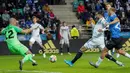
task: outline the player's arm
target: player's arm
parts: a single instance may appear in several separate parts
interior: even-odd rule
[[[16,26],[14,26],[14,30],[15,28],[16,32],[20,33],[24,33],[27,34],[31,32],[33,30],[37,28],[38,27],[35,28],[33,27],[29,29],[23,29]]]
[[[71,38],[69,27],[68,28],[68,37]]]
[[[39,28],[42,30],[42,34],[44,34],[44,30],[45,32],[43,25],[42,27],[39,23]]]
[[[107,23],[106,25],[107,21],[105,20],[103,20],[102,23],[104,27],[104,28],[98,30],[98,32],[103,32],[108,30],[109,26]]]
[[[27,34],[34,30],[35,29],[39,28],[39,26],[35,27],[31,27],[30,29],[26,29],[22,30],[21,34],[22,33],[23,33]]]
[[[31,29],[24,29],[20,32],[23,33],[28,34],[29,33],[33,30]]]
[[[63,35],[62,31],[62,27],[60,27],[60,36],[63,37],[63,36],[62,33]]]
[[[120,22],[119,18],[116,17],[112,22],[108,23],[108,25],[114,24],[118,22]]]

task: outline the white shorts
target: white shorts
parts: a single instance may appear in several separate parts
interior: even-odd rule
[[[86,47],[87,49],[91,49],[100,48],[98,49],[103,50],[105,47],[104,39],[91,39],[93,38],[89,39],[84,45],[84,47]]]
[[[36,37],[31,37],[31,39],[29,40],[33,45],[35,42],[35,41],[40,45],[42,45],[42,41],[40,37],[40,36]]]
[[[63,38],[61,39],[60,40],[60,44],[68,44],[69,46],[69,39],[65,39]]]

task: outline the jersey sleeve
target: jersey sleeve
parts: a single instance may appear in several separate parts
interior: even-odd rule
[[[21,33],[23,29],[20,28],[16,26],[12,27],[14,28],[16,32]]]
[[[44,29],[43,26],[42,27],[39,23],[39,28],[42,29]]]
[[[117,19],[117,15],[112,15],[111,17],[110,15],[110,20],[111,22],[115,20],[116,17]]]

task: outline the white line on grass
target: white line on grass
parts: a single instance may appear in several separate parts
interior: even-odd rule
[[[0,69],[0,71],[5,72],[19,72],[32,73],[63,73],[61,72],[50,72],[44,71],[32,70],[33,71],[25,70],[21,70],[23,71],[17,70],[4,70]]]

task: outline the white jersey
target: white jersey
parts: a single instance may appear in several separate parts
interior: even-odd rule
[[[42,41],[40,35],[40,29],[44,30],[42,29],[44,29],[40,24],[36,23],[34,24],[33,25],[32,23],[31,28],[35,28],[37,29],[33,29],[32,34],[32,36],[29,41],[33,44],[35,43],[35,41],[40,45],[42,46]]]
[[[36,23],[31,25],[32,28],[36,28],[37,29],[33,29],[32,33],[32,37],[36,37],[40,36],[40,29],[44,29],[40,24]]]
[[[70,35],[69,31],[69,27],[67,26],[61,26],[60,29],[60,34],[64,39],[68,39],[69,35]]]
[[[104,38],[104,32],[98,32],[99,28],[100,29],[106,28],[105,27],[106,20],[104,18],[100,18],[96,24],[93,28],[93,31],[92,38],[87,41],[84,45],[84,47],[86,47],[88,49],[100,48],[100,50],[104,49],[105,45]]]
[[[105,28],[106,21],[104,17],[102,19],[101,17],[93,28],[92,38],[104,37],[104,32],[98,32],[99,29],[101,29]]]
[[[63,43],[68,44],[69,44],[69,35],[70,37],[69,27],[67,26],[61,26],[60,29],[60,34],[62,37],[60,41],[60,44],[65,44]]]

